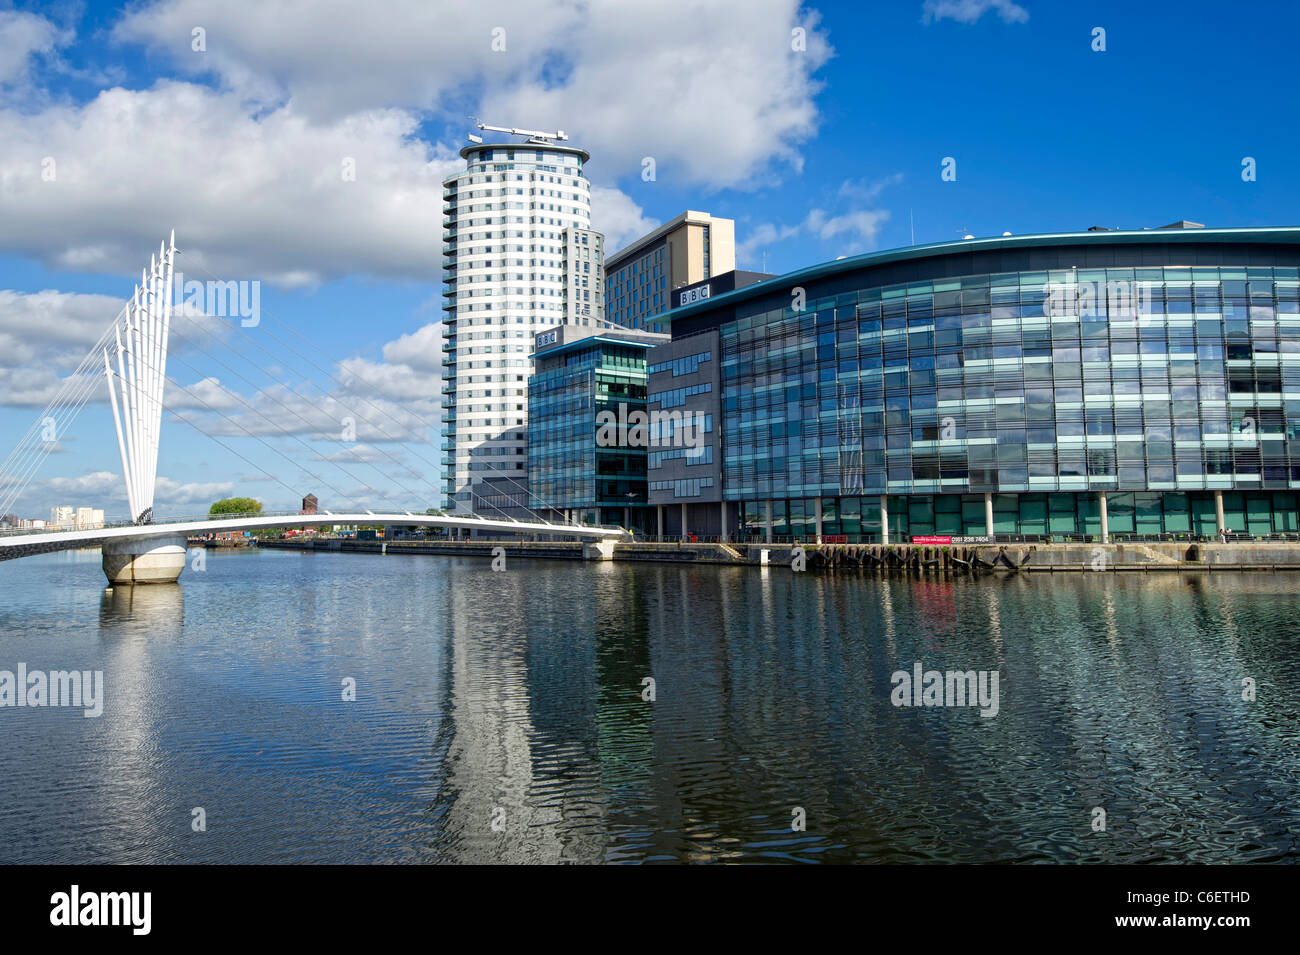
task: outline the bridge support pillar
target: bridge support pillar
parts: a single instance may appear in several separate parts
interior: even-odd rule
[[[583,560],[609,561],[614,559],[616,542],[612,540],[599,540],[583,544]]]
[[[187,542],[185,536],[173,535],[147,538],[109,541],[102,545],[102,567],[110,586],[176,582],[185,566]]]

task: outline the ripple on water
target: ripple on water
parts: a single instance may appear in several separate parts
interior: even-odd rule
[[[0,778],[0,862],[487,862],[1271,862],[1297,859],[1300,598],[1291,578],[1271,575],[1140,579],[1091,576],[942,582],[695,566],[513,561],[503,574],[476,560],[269,552],[209,556],[208,569],[177,586],[102,592],[96,563],[55,555],[5,564],[7,603],[0,615],[0,667],[103,669],[108,688],[103,717],[85,720],[77,710],[1,709],[4,771]],[[891,675],[920,661],[925,668],[998,671],[1000,711],[990,719],[969,708],[894,707]],[[209,832],[192,832],[194,808],[204,808]],[[1245,677],[1258,687],[1254,702],[1241,699]]]

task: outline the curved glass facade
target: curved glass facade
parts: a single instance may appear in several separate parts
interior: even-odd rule
[[[1099,492],[1108,492],[1109,529],[1117,534],[1215,534],[1215,490],[1222,491],[1227,528],[1244,534],[1296,533],[1300,468],[1300,267],[1172,264],[1146,267],[1076,268],[977,273],[874,286],[865,267],[856,290],[850,273],[820,282],[835,293],[819,296],[819,282],[808,282],[802,305],[752,310],[773,298],[736,305],[718,321],[722,382],[723,498],[739,503],[740,531],[760,526],[763,502],[772,501],[776,534],[808,535],[819,500],[824,533],[869,540],[879,531],[880,495],[887,496],[890,530],[896,534],[984,534],[986,493],[993,494],[994,530],[1000,534],[1097,534]],[[1177,248],[1159,253],[1173,262],[1206,260]]]

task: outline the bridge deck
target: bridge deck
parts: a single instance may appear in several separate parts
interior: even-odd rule
[[[243,516],[220,519],[190,519],[141,525],[108,526],[84,530],[48,530],[34,533],[0,536],[0,561],[44,553],[98,546],[110,541],[199,535],[217,532],[299,526],[348,525],[373,526],[416,526],[493,531],[503,533],[540,534],[596,540],[625,540],[631,537],[623,528],[490,519],[475,516],[459,517],[442,515],[378,514],[363,512]]]

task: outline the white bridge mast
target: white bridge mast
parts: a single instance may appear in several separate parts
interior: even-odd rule
[[[104,348],[104,360],[129,506],[133,521],[138,524],[152,523],[171,310],[175,247],[173,229],[169,244],[160,243],[159,255],[152,257],[148,274],[144,273],[120,324],[115,326],[115,361],[110,360],[110,348]]]

